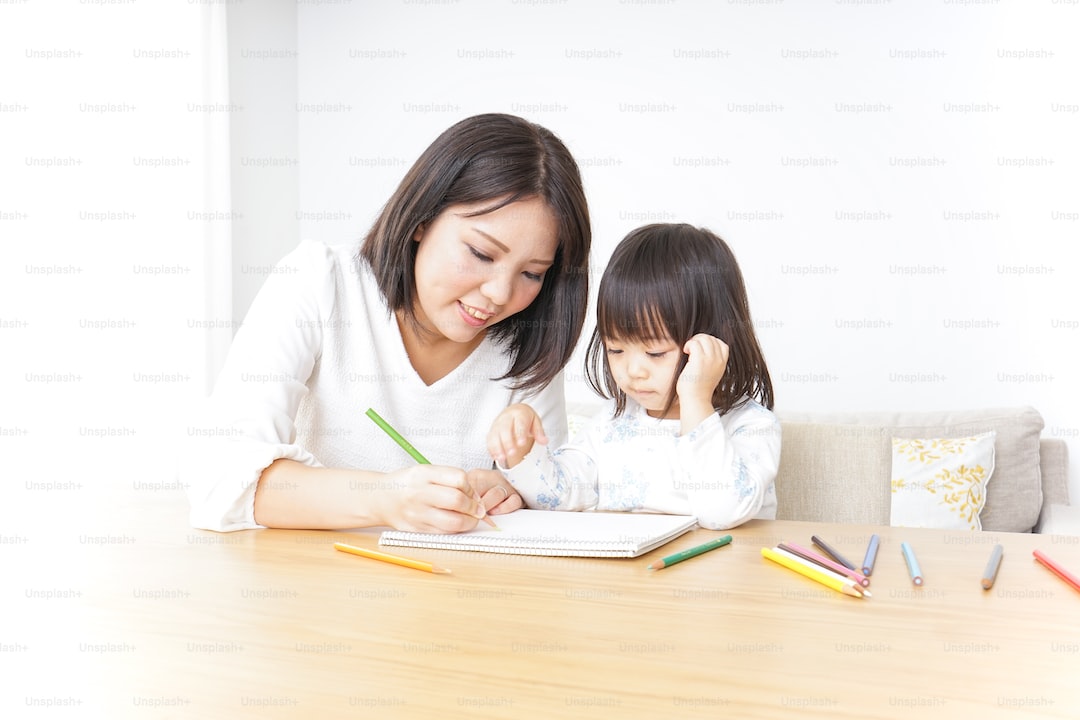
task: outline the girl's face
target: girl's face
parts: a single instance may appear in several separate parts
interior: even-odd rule
[[[670,338],[646,341],[609,339],[604,340],[606,357],[612,376],[620,390],[646,409],[650,417],[659,418],[666,404],[675,379],[676,370],[682,354],[681,347]],[[679,418],[679,403],[677,396],[665,418]]]
[[[414,239],[419,245],[415,262],[415,277],[417,290],[416,319],[425,328],[448,340],[460,343],[479,342],[487,328],[521,311],[531,304],[541,289],[545,274],[553,263],[557,247],[558,227],[555,215],[542,199],[536,197],[511,203],[491,212],[472,216],[467,213],[482,210],[492,203],[461,204],[448,207],[432,221],[418,230]]]

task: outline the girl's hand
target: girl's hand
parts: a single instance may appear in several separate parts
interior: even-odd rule
[[[524,507],[524,501],[514,488],[499,471],[488,469],[476,469],[468,472],[471,482],[481,497],[483,503],[490,515],[506,514]]]
[[[679,398],[680,414],[684,434],[695,427],[713,412],[712,395],[725,373],[730,351],[729,346],[718,338],[704,333],[698,333],[685,343],[682,351],[690,356],[676,383],[676,391]]]
[[[469,473],[457,468],[423,464],[389,473],[385,478],[390,485],[384,493],[378,494],[379,516],[384,524],[399,530],[421,532],[454,533],[473,529],[485,513],[480,495]]]
[[[519,403],[510,406],[500,413],[490,429],[487,440],[488,450],[494,460],[502,467],[508,469],[517,464],[532,448],[535,441],[543,445],[548,443],[548,439],[543,429],[540,417],[529,405]]]

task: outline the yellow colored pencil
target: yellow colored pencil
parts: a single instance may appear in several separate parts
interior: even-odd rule
[[[781,542],[773,551],[801,565],[855,588],[862,597],[872,597],[869,589],[861,585],[853,578],[837,570],[832,569],[808,558],[802,557],[788,549],[787,544]],[[845,567],[837,563],[837,567]]]
[[[436,566],[431,563],[403,557],[342,543],[336,542],[333,546],[336,550],[376,560],[437,574],[451,574],[450,570]]]
[[[769,548],[762,548],[761,553],[764,557],[785,567],[801,574],[832,589],[850,596],[862,598],[863,594],[855,587],[853,582],[846,582],[836,577],[828,575],[809,566],[799,562],[786,555]]]

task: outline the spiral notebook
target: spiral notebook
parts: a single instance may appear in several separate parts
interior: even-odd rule
[[[636,557],[664,544],[696,527],[696,518],[692,516],[631,513],[519,510],[509,514],[493,516],[500,529],[494,530],[484,524],[469,532],[450,535],[401,531],[384,531],[379,538],[380,545],[384,545],[530,555],[590,557]]]

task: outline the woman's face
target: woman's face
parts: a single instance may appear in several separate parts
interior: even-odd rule
[[[448,207],[432,221],[418,230],[414,239],[419,245],[415,262],[415,275],[417,291],[416,319],[423,327],[451,341],[465,343],[476,340],[486,329],[526,308],[536,297],[553,262],[557,246],[558,228],[555,215],[542,199],[534,197],[511,203],[489,213],[469,216],[472,212],[480,211],[493,203],[461,204]]]

